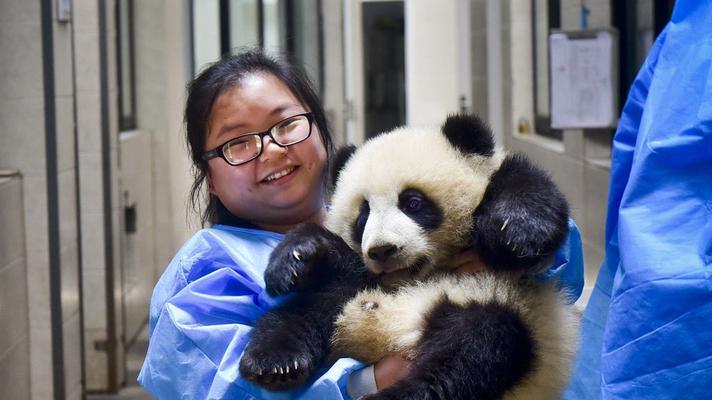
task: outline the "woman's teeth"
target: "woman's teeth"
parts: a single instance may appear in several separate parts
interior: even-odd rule
[[[292,172],[295,168],[296,167],[290,167],[286,169],[272,174],[268,176],[264,179],[265,182],[269,182],[280,178]]]

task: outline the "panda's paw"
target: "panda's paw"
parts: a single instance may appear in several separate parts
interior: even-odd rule
[[[294,246],[289,246],[281,249],[277,248],[273,253],[264,275],[265,280],[266,290],[272,295],[283,295],[289,293],[300,286],[302,286],[302,280],[308,275],[314,264],[314,258],[308,246],[298,245]]]
[[[479,244],[478,249],[486,264],[496,269],[514,269],[531,267],[544,258],[553,250],[550,237],[521,221],[516,221],[512,218],[493,218],[485,224],[481,224],[477,234]]]
[[[310,377],[314,370],[315,363],[307,352],[273,351],[267,352],[251,351],[247,349],[240,361],[239,371],[242,377],[261,387],[271,390],[289,390],[300,386]]]
[[[283,240],[272,253],[264,275],[267,291],[272,295],[281,295],[289,293],[295,289],[306,288],[311,284],[311,273],[315,264],[329,251],[328,242],[324,240],[321,230],[310,225],[302,225],[287,234]]]

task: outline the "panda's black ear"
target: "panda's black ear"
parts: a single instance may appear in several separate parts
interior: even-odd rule
[[[347,145],[338,149],[335,154],[331,161],[329,172],[330,177],[329,182],[331,188],[334,188],[338,179],[340,173],[346,163],[357,149],[356,145]]]
[[[489,126],[477,116],[473,114],[455,114],[448,116],[441,129],[443,133],[452,145],[464,154],[479,154],[485,156],[492,156],[494,152],[494,140]]]

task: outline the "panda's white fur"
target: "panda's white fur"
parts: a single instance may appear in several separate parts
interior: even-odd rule
[[[367,267],[374,273],[383,273],[382,267],[367,256],[369,248],[385,243],[395,244],[401,249],[397,259],[399,271],[385,274],[385,288],[365,291],[347,303],[337,321],[333,343],[336,351],[373,363],[394,350],[412,354],[422,334],[424,321],[432,307],[445,297],[455,304],[498,302],[519,313],[532,333],[535,345],[535,366],[522,383],[507,392],[505,399],[550,399],[559,397],[567,381],[577,343],[578,320],[573,309],[553,285],[541,283],[520,284],[503,275],[481,274],[474,276],[458,276],[444,272],[448,267],[446,260],[467,245],[471,234],[473,210],[482,198],[492,173],[498,169],[505,155],[502,151],[495,151],[494,156],[464,155],[453,147],[438,129],[401,128],[368,141],[348,161],[341,172],[326,224],[329,229],[340,236],[357,252],[361,254]],[[426,231],[399,210],[397,206],[399,193],[408,188],[418,189],[439,206],[443,213],[443,223],[434,230]],[[363,200],[369,201],[370,211],[361,242],[355,242],[351,231]],[[408,273],[408,268],[423,255],[431,261],[415,276]]]

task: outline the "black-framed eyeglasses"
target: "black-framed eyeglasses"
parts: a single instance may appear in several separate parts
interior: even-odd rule
[[[311,112],[307,112],[288,117],[278,122],[267,130],[262,132],[244,134],[232,139],[213,149],[203,154],[202,159],[205,161],[218,157],[222,158],[229,164],[234,166],[243,164],[255,159],[260,156],[264,148],[263,138],[268,135],[274,143],[282,147],[287,147],[301,142],[307,139],[311,134],[314,118]]]

